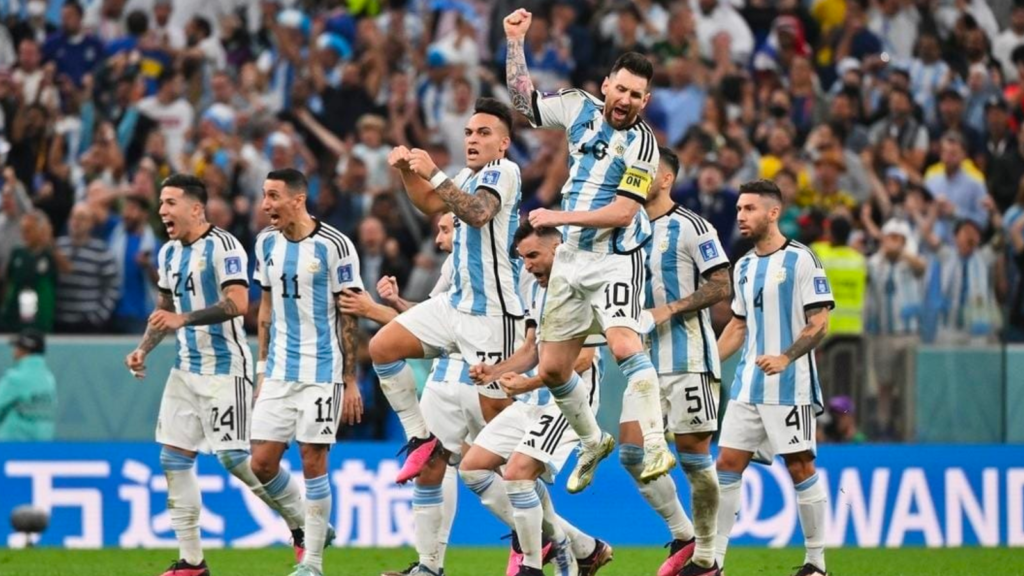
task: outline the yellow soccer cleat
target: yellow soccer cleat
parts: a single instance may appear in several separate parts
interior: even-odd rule
[[[600,443],[592,450],[581,445],[578,450],[577,462],[567,482],[567,491],[574,494],[582,491],[592,482],[594,473],[598,464],[614,450],[615,442],[611,435],[603,432]]]
[[[645,452],[644,461],[644,468],[640,476],[640,481],[644,483],[650,482],[670,472],[675,466],[677,462],[675,456],[668,449],[666,445],[648,447]]]

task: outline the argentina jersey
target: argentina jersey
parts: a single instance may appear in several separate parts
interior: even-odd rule
[[[535,92],[532,99],[536,127],[558,127],[566,130],[569,147],[569,176],[562,190],[562,209],[569,211],[592,211],[611,204],[617,195],[625,195],[643,205],[658,167],[659,159],[658,146],[652,129],[641,119],[625,130],[617,130],[605,121],[602,102],[585,91],[572,88],[549,94]],[[650,237],[650,225],[646,212],[640,209],[629,226],[622,228],[588,228],[567,225],[562,233],[567,244],[580,250],[601,253],[629,253],[641,246]]]
[[[524,315],[524,307],[516,290],[521,272],[521,261],[510,256],[514,234],[519,225],[519,209],[521,198],[521,178],[518,165],[506,159],[498,159],[475,172],[468,168],[459,172],[453,180],[454,184],[468,194],[492,193],[500,199],[501,207],[490,221],[479,228],[473,228],[454,215],[454,233],[452,258],[453,280],[449,295],[451,305],[462,312],[477,316],[510,316],[520,318]]]
[[[363,289],[358,257],[352,241],[332,227],[316,219],[315,228],[309,236],[297,242],[290,241],[276,228],[263,230],[256,241],[256,278],[263,290],[271,294],[271,322],[265,378],[288,382],[317,383],[337,383],[342,381],[344,359],[338,334],[340,318],[337,313],[335,298],[345,288]]]
[[[769,255],[759,256],[752,251],[738,261],[734,278],[733,314],[746,321],[746,335],[731,392],[731,398],[753,404],[792,405],[814,404],[822,408],[822,396],[813,352],[795,360],[781,374],[767,375],[754,362],[761,355],[781,355],[791,346],[806,324],[806,312],[817,307],[834,308],[832,292],[821,262],[808,248],[789,239],[781,249]]]
[[[654,308],[689,296],[706,282],[705,278],[714,271],[730,265],[717,233],[710,223],[691,211],[676,205],[669,213],[652,220],[652,240],[644,245],[649,279],[646,285],[646,309]],[[670,320],[659,325],[649,336],[651,362],[659,374],[710,372],[720,379],[720,362],[708,307],[694,314],[673,315]]]
[[[247,287],[248,258],[240,243],[230,234],[211,225],[207,232],[190,244],[184,244],[178,240],[172,240],[163,246],[158,255],[158,286],[160,291],[173,297],[176,312],[185,314],[215,305],[222,299],[222,289],[235,284]],[[200,326],[185,326],[177,331],[175,368],[198,375],[231,375],[250,378],[252,368],[251,353],[247,344],[242,317],[236,317],[222,323]]]
[[[872,334],[887,335],[910,335],[917,334],[922,307],[923,284],[920,278],[903,258],[894,263],[879,251],[868,260],[869,292],[867,300],[870,304],[869,328]]]

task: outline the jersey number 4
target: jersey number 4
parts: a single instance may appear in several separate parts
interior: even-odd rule
[[[763,288],[760,288],[755,296],[753,304],[755,309],[763,310]]]
[[[190,293],[194,297],[196,293],[192,272],[190,272],[183,278],[182,274],[178,273],[173,274],[173,278],[175,279],[174,296],[180,298],[182,297],[182,287]]]

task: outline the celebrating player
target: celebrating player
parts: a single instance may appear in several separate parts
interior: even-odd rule
[[[708,307],[730,296],[729,262],[715,229],[697,214],[674,204],[669,194],[679,168],[678,157],[670,150],[663,147],[660,151],[660,168],[647,200],[646,210],[651,220],[653,238],[644,247],[651,276],[646,288],[646,301],[655,326],[650,338],[650,355],[660,378],[662,399],[668,411],[668,428],[674,434],[683,469],[691,486],[694,519],[692,525],[680,504],[672,477],[667,475],[645,484],[638,481],[643,452],[640,444],[642,438],[636,415],[624,409],[620,418],[620,461],[635,479],[644,498],[666,521],[673,537],[669,557],[658,571],[659,576],[712,576],[718,572],[714,564],[715,531],[718,505],[718,484],[710,451],[711,439],[718,426],[717,410],[720,384],[720,364]]]
[[[169,334],[177,332],[177,355],[163,394],[155,438],[163,446],[160,459],[168,484],[168,512],[179,543],[181,556],[164,575],[209,576],[201,547],[199,522],[201,495],[194,463],[201,445],[207,445],[216,453],[221,463],[264,501],[283,514],[301,531],[301,515],[291,514],[271,497],[253,474],[249,462],[249,423],[252,361],[241,319],[248,306],[247,254],[233,236],[205,221],[206,189],[201,179],[176,173],[161,183],[159,214],[171,240],[158,252],[159,297],[156,311],[151,316],[141,343],[126,357],[126,364],[136,378],[145,378],[145,357]]]
[[[800,576],[825,576],[824,543],[824,520],[827,492],[815,470],[815,413],[824,409],[813,351],[827,333],[829,311],[835,304],[821,261],[806,247],[781,235],[778,225],[782,204],[780,189],[772,181],[758,180],[741,185],[737,208],[737,222],[741,235],[754,241],[754,249],[738,261],[734,280],[733,317],[718,340],[719,353],[724,360],[742,348],[742,355],[731,390],[731,402],[726,412],[719,441],[721,450],[717,462],[720,490],[716,560],[722,568],[730,534],[740,505],[742,474],[757,449],[766,442],[774,454],[782,454],[797,491],[798,510],[806,546],[805,563],[796,574]]]
[[[460,466],[460,474],[467,485],[498,518],[514,530],[512,550],[506,576],[542,576],[543,535],[551,539],[557,575],[593,574],[612,559],[612,547],[583,533],[556,515],[543,479],[550,483],[578,444],[578,438],[551,398],[540,377],[522,375],[536,367],[538,360],[536,336],[540,314],[561,234],[554,228],[535,229],[525,221],[514,234],[514,245],[534,279],[525,289],[531,304],[526,341],[511,357],[496,365],[477,364],[471,370],[471,375],[482,384],[499,377],[502,388],[518,400],[484,428]],[[599,401],[599,383],[604,368],[594,346],[583,349],[574,363],[574,369],[583,379],[591,410],[596,413]],[[504,466],[504,478],[495,474]]]
[[[410,200],[426,215],[449,211],[454,213],[453,283],[444,298],[432,298],[412,308],[382,328],[370,342],[369,351],[387,399],[400,418],[408,439],[407,458],[396,480],[401,484],[423,473],[428,466],[438,485],[445,468],[444,458],[433,458],[444,449],[425,421],[416,396],[416,386],[411,368],[406,365],[406,358],[437,357],[446,352],[457,352],[464,358],[495,363],[510,355],[522,338],[523,308],[516,287],[521,265],[510,257],[512,233],[518,224],[521,179],[518,166],[504,157],[511,142],[512,111],[494,99],[480,98],[464,130],[467,167],[452,180],[436,166],[426,151],[398,146],[389,154],[389,163],[399,171]],[[500,402],[508,403],[499,389]]]
[[[571,157],[568,180],[562,190],[564,211],[533,210],[528,217],[534,228],[564,226],[566,243],[558,250],[544,308],[539,373],[582,442],[582,451],[566,486],[571,493],[583,490],[591,481],[597,464],[614,449],[614,439],[600,429],[573,366],[587,334],[603,331],[609,348],[629,381],[623,409],[636,414],[646,448],[640,478],[643,483],[668,473],[676,463],[664,437],[657,374],[643,347],[639,333],[645,271],[641,246],[650,236],[650,224],[642,208],[658,166],[658,149],[653,132],[638,115],[649,101],[653,65],[639,53],[626,53],[617,60],[602,85],[603,102],[580,90],[564,90],[555,94],[536,93],[526,67],[524,39],[533,15],[521,8],[505,18],[504,27],[508,41],[507,82],[513,104],[534,126],[563,128],[567,132]]]
[[[262,206],[272,224],[256,240],[256,277],[263,290],[259,314],[259,362],[257,366],[257,397],[252,417],[253,469],[270,494],[286,494],[290,502],[298,496],[298,489],[279,462],[292,439],[299,443],[306,488],[304,555],[292,576],[322,576],[322,553],[328,535],[332,498],[327,472],[327,456],[340,425],[361,422],[363,406],[356,380],[357,317],[336,310],[344,290],[362,290],[358,258],[353,242],[335,229],[311,217],[306,210],[307,182],[303,173],[293,169],[271,171],[264,182]]]

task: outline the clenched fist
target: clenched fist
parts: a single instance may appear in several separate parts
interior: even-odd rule
[[[503,25],[506,36],[508,40],[523,40],[532,21],[532,14],[524,9],[520,8],[504,18]]]
[[[390,166],[401,171],[409,171],[409,164],[408,159],[410,150],[404,146],[396,146],[388,155],[387,159]]]

